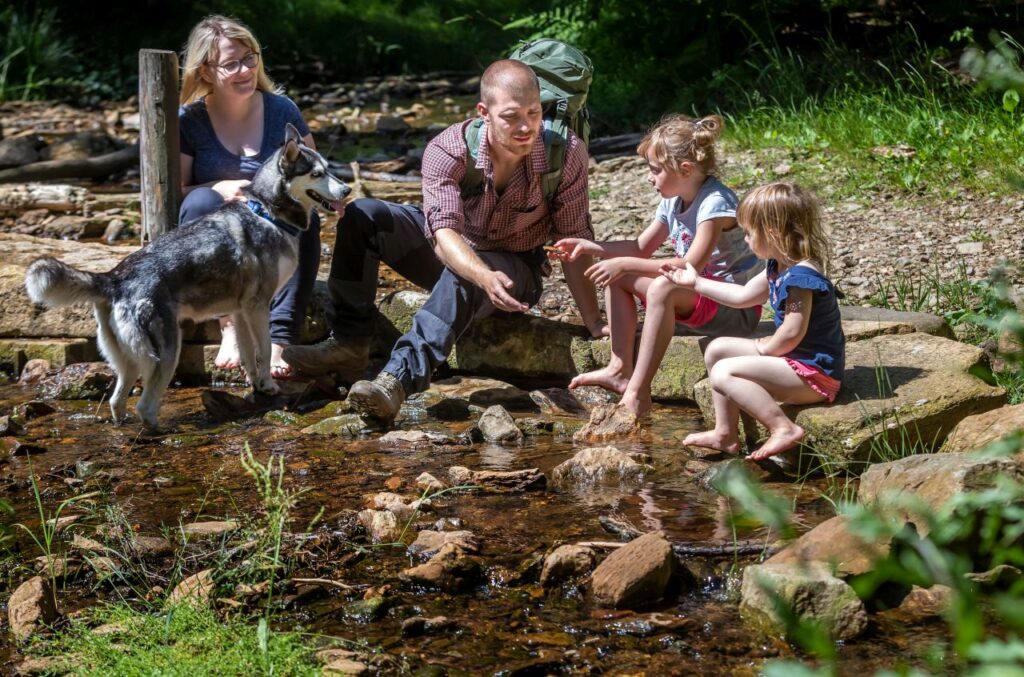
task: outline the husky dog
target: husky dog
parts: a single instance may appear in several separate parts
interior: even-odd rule
[[[176,369],[181,345],[180,322],[185,319],[200,321],[230,314],[235,324],[242,365],[256,392],[273,396],[279,390],[270,374],[271,340],[269,330],[270,301],[297,268],[299,233],[309,227],[309,213],[315,206],[335,214],[351,189],[328,173],[325,160],[312,149],[303,145],[296,129],[288,123],[284,144],[259,168],[245,194],[249,202],[229,201],[209,215],[182,225],[125,258],[112,271],[97,274],[80,271],[47,256],[33,262],[26,273],[26,287],[31,301],[56,307],[86,301],[93,302],[100,350],[119,376],[110,404],[115,421],[124,420],[128,396],[140,374],[144,388],[135,410],[146,427],[156,428],[159,403]]]

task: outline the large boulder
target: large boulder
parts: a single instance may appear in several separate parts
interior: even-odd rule
[[[660,530],[646,534],[624,545],[613,552],[594,570],[591,579],[591,591],[595,604],[616,608],[640,607],[652,604],[664,598],[677,571],[677,563],[671,545]]]
[[[805,443],[838,467],[854,461],[866,461],[876,450],[904,445],[933,448],[941,443],[959,420],[967,416],[997,408],[1007,400],[1004,391],[987,383],[974,374],[987,372],[984,354],[979,348],[923,333],[886,335],[847,344],[847,358],[842,390],[834,403],[801,407],[787,406],[784,410],[809,433]],[[695,389],[695,397],[709,426],[713,425],[714,418],[710,384],[705,379]]]
[[[959,422],[947,438],[939,451],[948,453],[977,451],[1014,433],[1024,430],[1024,404],[1010,405],[965,418]]]
[[[741,613],[754,624],[773,631],[786,628],[780,610],[780,606],[803,621],[815,621],[837,640],[848,640],[858,636],[867,628],[868,620],[863,603],[849,585],[832,575],[828,565],[820,562],[802,564],[774,564],[752,565],[744,569],[741,590]]]
[[[892,334],[901,334],[919,332],[950,339],[955,338],[952,329],[943,317],[930,313],[900,311],[876,307],[840,306],[844,334],[848,341],[866,339],[877,335]]]
[[[588,335],[583,327],[529,315],[510,316],[495,316],[475,322],[456,344],[448,360],[449,366],[456,371],[497,377],[547,379],[565,382],[576,374],[572,354],[573,339]],[[378,308],[386,323],[375,351],[390,352],[390,341],[411,329],[412,317],[426,302],[427,294],[413,291],[401,291],[384,298]]]
[[[95,340],[86,338],[76,339],[0,339],[0,369],[16,375],[21,374],[25,366],[33,359],[47,362],[46,370],[62,368],[73,363],[97,361],[100,359]]]
[[[428,390],[411,398],[410,402],[415,400],[423,405],[429,413],[432,409],[444,401],[450,407],[454,404],[463,405],[467,410],[471,406],[488,408],[497,404],[511,410],[536,410],[536,406],[531,399],[528,392],[510,384],[496,379],[472,376],[455,376],[450,378],[433,382]]]
[[[863,574],[872,570],[875,562],[886,557],[889,550],[889,544],[867,542],[850,530],[848,517],[836,516],[818,525],[809,531],[767,560],[765,564],[797,564],[809,562],[821,562],[829,565],[832,572],[843,578]]]
[[[915,454],[897,461],[872,465],[861,477],[858,498],[861,503],[878,505],[889,510],[895,510],[897,515],[915,525],[919,534],[924,535],[928,530],[926,522],[904,505],[907,498],[912,497],[934,511],[956,495],[991,488],[1000,476],[1019,482],[1024,481],[1024,456],[993,458],[968,453]]]

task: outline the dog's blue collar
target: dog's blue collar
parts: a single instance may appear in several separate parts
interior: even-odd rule
[[[250,199],[246,203],[248,208],[258,216],[272,222],[278,228],[291,235],[296,237],[300,236],[302,231],[298,228],[279,219],[273,218],[267,209],[258,201]]]

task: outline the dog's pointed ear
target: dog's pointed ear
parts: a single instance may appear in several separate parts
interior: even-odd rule
[[[302,140],[296,128],[290,123],[286,123],[285,137],[284,156],[285,161],[291,164],[297,160],[299,155],[299,150],[298,145]]]

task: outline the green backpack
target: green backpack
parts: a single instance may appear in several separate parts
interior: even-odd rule
[[[537,75],[540,83],[544,119],[543,134],[549,169],[542,177],[543,194],[548,202],[553,198],[561,182],[569,129],[587,146],[590,135],[590,116],[585,104],[593,75],[592,61],[578,49],[555,39],[542,38],[522,45],[508,56],[529,65]],[[476,165],[481,131],[484,123],[483,118],[478,118],[466,127],[465,136],[468,152],[466,172],[460,186],[464,198],[479,190],[484,181],[483,173]]]

